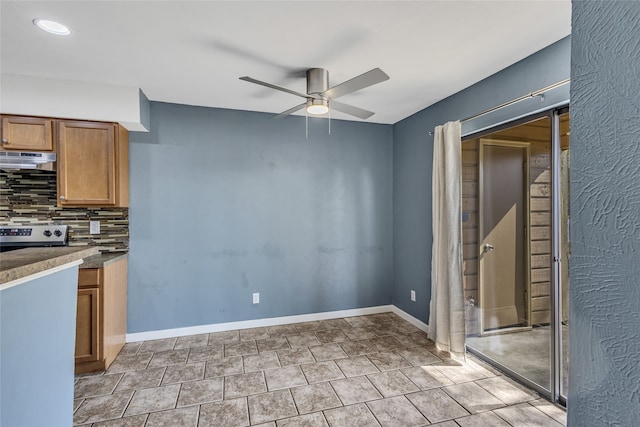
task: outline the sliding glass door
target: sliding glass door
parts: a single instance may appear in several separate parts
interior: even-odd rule
[[[463,143],[463,221],[464,283],[466,303],[468,349],[500,367],[529,385],[556,398],[562,396],[566,387],[566,332],[568,321],[566,303],[568,247],[568,132],[569,116],[552,112],[480,135],[469,137]]]

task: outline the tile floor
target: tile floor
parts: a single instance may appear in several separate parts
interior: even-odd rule
[[[198,335],[127,344],[106,372],[76,377],[74,425],[145,427],[168,426],[264,426],[276,427],[311,426],[412,426],[435,425],[444,427],[463,426],[557,426],[565,424],[565,412],[472,357],[464,364],[457,363],[435,348],[423,332],[392,313],[372,315]]]

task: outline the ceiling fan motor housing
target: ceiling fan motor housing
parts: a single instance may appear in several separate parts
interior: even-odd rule
[[[328,70],[321,68],[312,68],[307,71],[307,94],[319,94],[329,89],[329,75]]]

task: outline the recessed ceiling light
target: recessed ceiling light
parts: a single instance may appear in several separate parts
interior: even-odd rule
[[[59,35],[70,35],[71,31],[68,27],[60,23],[54,21],[43,19],[37,18],[33,20],[34,25],[43,30],[52,34]]]

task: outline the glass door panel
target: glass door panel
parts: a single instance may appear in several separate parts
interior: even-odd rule
[[[547,116],[463,143],[463,231],[465,294],[467,301],[467,345],[470,350],[497,364],[502,368],[541,390],[549,391],[551,378],[551,314],[551,192],[551,118]],[[474,156],[478,175],[472,175]]]

